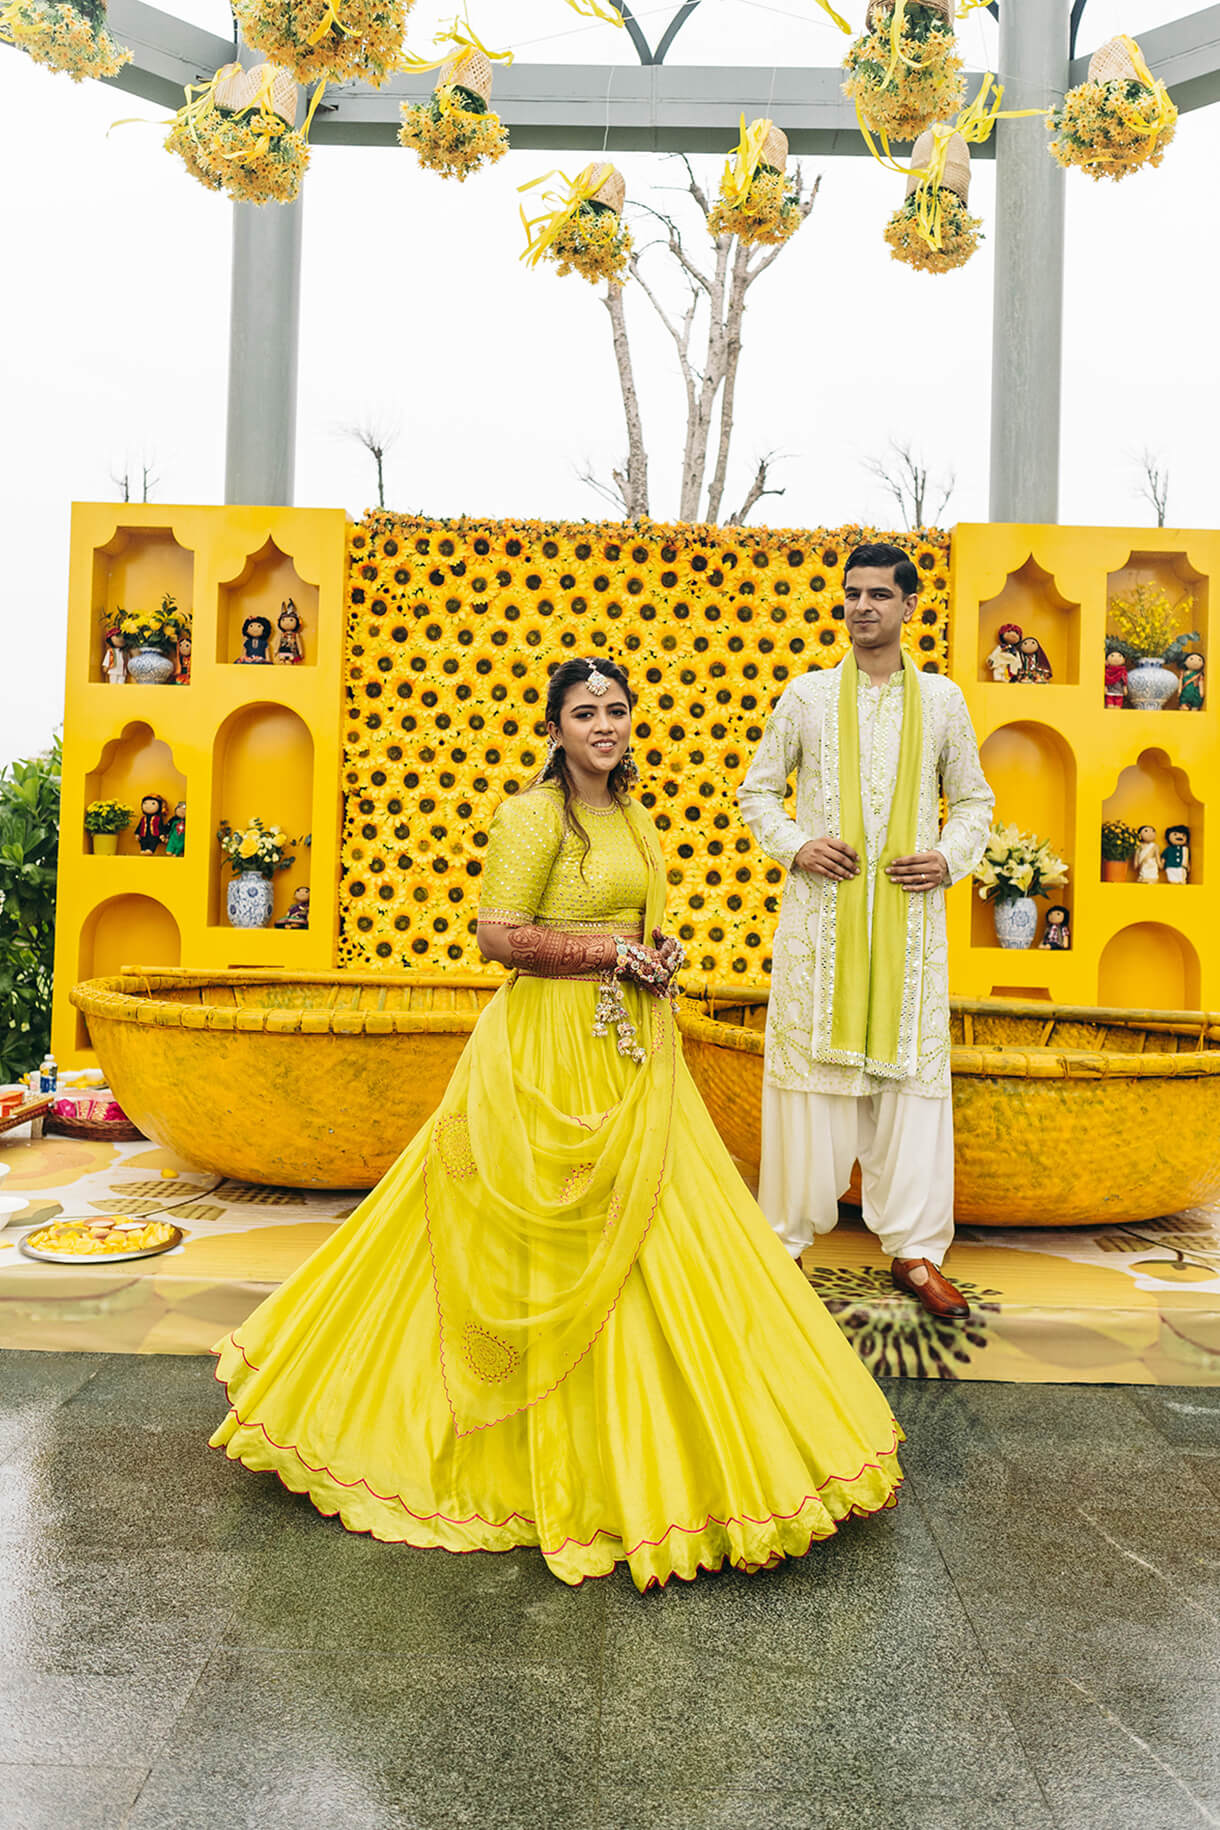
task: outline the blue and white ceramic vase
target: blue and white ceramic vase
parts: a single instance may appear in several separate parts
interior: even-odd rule
[[[229,923],[237,928],[261,928],[270,925],[273,909],[273,887],[271,879],[255,871],[244,871],[232,876],[227,888],[227,912]]]
[[[167,684],[174,678],[175,664],[171,656],[154,647],[138,647],[131,652],[127,662],[127,677],[130,682],[141,684]]]
[[[1137,710],[1161,710],[1179,689],[1180,683],[1179,676],[1164,664],[1160,657],[1145,657],[1134,662],[1128,670],[1128,692],[1130,705]]]
[[[1033,946],[1037,928],[1037,913],[1035,899],[1026,896],[993,901],[993,908],[996,936],[999,947],[1010,949],[1025,949]]]

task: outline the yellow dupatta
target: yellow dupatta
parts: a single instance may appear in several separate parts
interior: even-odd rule
[[[888,863],[917,849],[923,722],[918,673],[909,656],[903,654],[903,716],[897,775],[886,834],[875,875],[870,936],[868,860],[861,793],[858,700],[859,668],[851,652],[841,665],[837,708],[839,836],[855,850],[862,864],[857,876],[835,886],[836,916],[830,1044],[833,1058],[856,1062],[869,1072],[892,1078],[905,1071],[900,1055],[903,1007],[905,998],[910,895],[884,874]]]
[[[521,979],[502,988],[477,1024],[434,1120],[424,1168],[424,1202],[438,1319],[442,1377],[456,1432],[463,1437],[527,1408],[556,1388],[593,1345],[613,1311],[658,1209],[668,1158],[679,1044],[670,1004],[627,985],[623,991],[647,1057],[641,1066],[618,1055],[613,1034],[596,1040],[590,1032],[597,987],[579,981]],[[644,936],[660,924],[665,898],[664,862],[650,819],[634,801],[624,810],[649,867]],[[574,1060],[612,1088],[608,1111],[574,1112],[565,1096],[565,1063]]]

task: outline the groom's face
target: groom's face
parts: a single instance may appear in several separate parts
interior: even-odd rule
[[[862,648],[885,648],[897,639],[903,623],[913,615],[917,601],[914,595],[904,599],[895,581],[893,568],[875,567],[855,567],[847,574],[844,591],[845,619],[854,646]]]

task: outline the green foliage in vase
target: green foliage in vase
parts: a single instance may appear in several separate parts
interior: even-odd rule
[[[60,797],[61,745],[57,736],[47,754],[0,767],[0,1080],[13,1081],[36,1066],[49,1047]]]

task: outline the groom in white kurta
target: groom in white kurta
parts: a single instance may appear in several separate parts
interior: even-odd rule
[[[855,1162],[861,1162],[863,1217],[893,1261],[894,1280],[936,1315],[965,1316],[969,1306],[939,1269],[953,1236],[953,1157],[945,887],[970,875],[983,852],[994,804],[963,695],[953,682],[903,661],[900,631],[917,606],[918,574],[901,548],[880,544],[855,550],[845,569],[845,616],[853,653],[837,668],[805,674],[784,690],[738,795],[743,815],[761,848],[788,871],[773,952],[764,1080],[760,1206],[794,1257],[833,1226]],[[856,951],[847,949],[841,888],[864,873],[868,901],[854,900],[859,925]],[[859,801],[840,776],[841,750],[859,742]],[[886,906],[891,951],[881,960],[875,910]],[[796,774],[795,814],[784,810],[788,779]],[[903,893],[877,895],[879,872]],[[857,822],[855,847],[843,837],[850,819]],[[851,729],[851,678],[855,672],[855,729]],[[900,824],[908,844],[893,843]]]

